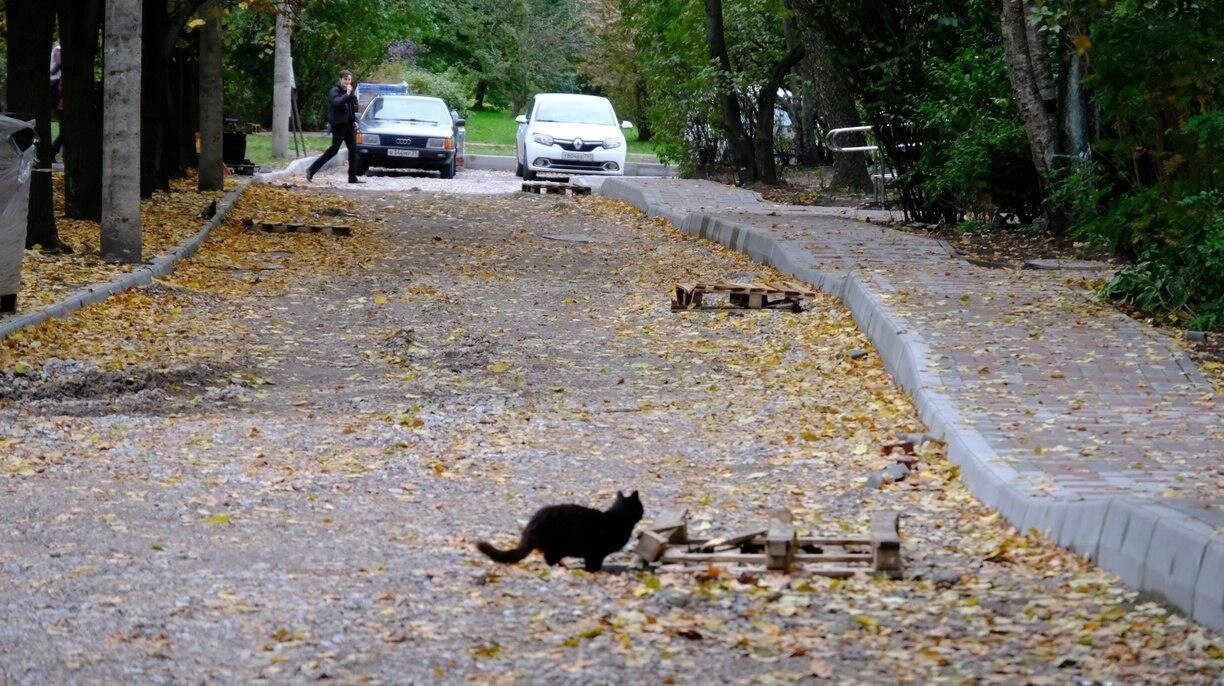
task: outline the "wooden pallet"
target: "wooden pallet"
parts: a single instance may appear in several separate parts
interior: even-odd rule
[[[226,165],[232,174],[237,175],[251,176],[255,174],[257,170],[257,165],[251,164],[228,164]]]
[[[815,291],[800,284],[787,281],[759,283],[723,282],[701,282],[676,284],[671,303],[672,310],[698,309],[702,307],[704,294],[727,293],[730,306],[747,308],[774,308],[782,306],[790,307],[799,312],[801,300],[816,297]]]
[[[659,518],[652,527],[640,532],[636,553],[642,563],[674,566],[722,564],[756,570],[788,571],[795,568],[830,577],[842,578],[861,573],[872,574],[880,573],[899,579],[902,569],[898,524],[900,513],[889,511],[873,514],[869,535],[859,537],[798,537],[796,533],[791,513],[783,510],[774,513],[768,526],[718,538],[700,539],[688,538],[686,513],[671,513]]]
[[[342,236],[352,236],[352,228],[346,225],[312,224],[263,220],[256,220],[247,219],[246,226],[273,233],[299,233],[328,234]]]
[[[588,186],[568,183],[538,182],[523,182],[521,189],[524,192],[544,194],[578,195],[589,195],[592,189]]]

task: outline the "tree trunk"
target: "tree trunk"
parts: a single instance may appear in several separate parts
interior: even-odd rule
[[[30,181],[25,246],[30,249],[37,244],[49,252],[66,249],[59,238],[53,206],[51,135],[50,123],[53,100],[58,99],[57,92],[50,92],[49,56],[51,52],[55,8],[43,0],[10,0],[6,3],[7,33],[6,41],[9,82],[7,105],[11,112],[27,115],[35,119],[35,129],[39,139],[36,150],[36,160]],[[24,84],[13,89],[12,84]]]
[[[645,80],[639,74],[636,78],[634,86],[634,99],[635,125],[638,131],[638,141],[647,142],[653,138],[653,132],[648,111],[648,98]]]
[[[810,27],[805,33],[805,42],[808,47],[808,54],[805,64],[816,95],[818,109],[828,129],[863,125],[856,110],[850,87],[844,75],[831,67],[828,59],[827,38],[819,27]],[[833,167],[829,185],[833,188],[865,191],[873,188],[865,153],[832,153]],[[847,143],[847,147],[859,147],[865,145],[866,139],[860,135],[839,137],[839,141]]]
[[[996,6],[1000,13],[1004,53],[1009,75],[1029,140],[1032,159],[1044,184],[1048,183],[1054,164],[1059,135],[1057,115],[1057,92],[1044,45],[1035,27],[1029,20],[1029,8],[1027,0],[996,0]]]
[[[1064,48],[1064,58],[1062,70],[1063,79],[1060,97],[1061,119],[1064,142],[1061,147],[1070,154],[1082,159],[1086,156],[1089,150],[1089,121],[1086,96],[1083,87],[1083,60],[1068,43]],[[1063,37],[1062,41],[1070,41],[1070,37]]]
[[[65,215],[69,218],[99,222],[102,214],[102,104],[101,87],[94,74],[103,17],[103,0],[73,0],[59,4],[58,16],[63,55],[64,116],[61,125],[65,172]],[[128,112],[128,120],[135,119],[135,112]]]
[[[278,13],[276,18],[272,126],[272,155],[287,158],[290,116],[291,79],[292,65],[289,10],[282,1],[278,6]]]
[[[195,133],[199,122],[198,109],[194,104],[198,98],[198,88],[194,73],[198,71],[197,62],[188,48],[176,47],[171,57],[169,73],[169,91],[171,102],[178,103],[170,119],[173,123],[172,135],[167,138],[165,163],[176,179],[186,175],[188,168],[198,168],[198,157],[196,151]]]
[[[101,247],[103,260],[133,263],[142,260],[142,234],[140,204],[141,120],[131,115],[141,111],[141,45],[142,21],[140,0],[107,0],[104,27],[103,169],[104,177]]]
[[[732,160],[736,170],[736,183],[741,186],[751,184],[759,178],[754,164],[752,144],[745,132],[737,95],[732,82],[732,70],[726,44],[723,13],[721,0],[705,0],[707,24],[707,40],[710,58],[718,64],[718,97],[722,105],[723,127]]]
[[[473,106],[475,110],[482,110],[484,107],[484,100],[487,94],[488,88],[488,82],[483,79],[479,79],[476,84],[474,96],[474,102]]]
[[[803,45],[795,44],[774,66],[758,94],[757,101],[757,123],[755,139],[755,159],[760,173],[758,178],[765,183],[775,185],[779,183],[774,151],[775,145],[774,127],[775,123],[774,111],[777,100],[777,93],[792,68],[801,61],[806,51]]]
[[[200,35],[200,62],[199,66],[200,80],[200,108],[199,125],[201,144],[198,174],[198,190],[223,190],[222,132],[223,124],[222,50],[221,5],[212,0],[201,9],[205,22]]]
[[[169,22],[166,2],[143,2],[142,34],[148,39],[140,43],[141,55],[140,113],[141,119],[140,177],[141,181],[140,194],[141,198],[149,198],[154,191],[169,191],[169,175],[163,165],[165,140],[168,120],[173,108],[169,101],[168,86],[168,56],[162,51],[162,42],[159,37],[166,33]],[[114,0],[107,0],[107,6]]]

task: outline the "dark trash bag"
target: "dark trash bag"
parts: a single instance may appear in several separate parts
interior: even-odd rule
[[[30,178],[36,155],[35,145],[37,141],[33,118],[28,115],[15,113],[2,113],[0,117],[0,312],[12,312],[16,310],[16,297],[21,284],[20,273],[26,240]]]

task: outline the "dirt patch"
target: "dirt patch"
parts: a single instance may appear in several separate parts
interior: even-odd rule
[[[181,407],[186,399],[201,396],[222,399],[227,396],[218,386],[236,385],[226,377],[230,370],[205,364],[169,369],[130,369],[119,371],[105,371],[92,364],[69,360],[49,360],[42,369],[25,374],[7,373],[0,376],[0,404],[16,403],[33,410],[80,416],[119,411],[131,413],[159,412],[174,406]]]

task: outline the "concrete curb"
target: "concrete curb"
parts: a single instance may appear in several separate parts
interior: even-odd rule
[[[1224,631],[1224,539],[1205,524],[1157,502],[1132,497],[1066,500],[1032,493],[1016,470],[1001,461],[984,436],[956,409],[950,397],[936,390],[940,384],[928,370],[928,346],[920,335],[906,330],[872,292],[864,277],[852,271],[842,276],[806,268],[803,247],[779,241],[772,233],[727,218],[701,213],[680,213],[668,207],[657,192],[643,189],[624,179],[608,179],[599,190],[600,194],[626,201],[650,215],[665,218],[682,231],[716,241],[747,254],[754,260],[806,281],[841,299],[876,347],[887,368],[901,386],[911,394],[930,433],[947,441],[949,459],[961,466],[963,478],[972,493],[1022,531],[1036,529],[1060,545],[1089,558],[1103,568],[1119,575],[1128,586],[1158,595],[1196,621],[1216,631]]]
[[[25,327],[37,325],[52,317],[62,317],[84,306],[100,302],[114,294],[136,286],[150,283],[155,278],[170,273],[175,263],[192,255],[197,251],[209,235],[223,220],[237,200],[255,179],[249,178],[240,180],[237,187],[218,201],[216,214],[202,229],[170,252],[153,258],[146,264],[111,282],[91,286],[73,293],[63,300],[43,308],[0,321],[0,340]]]

